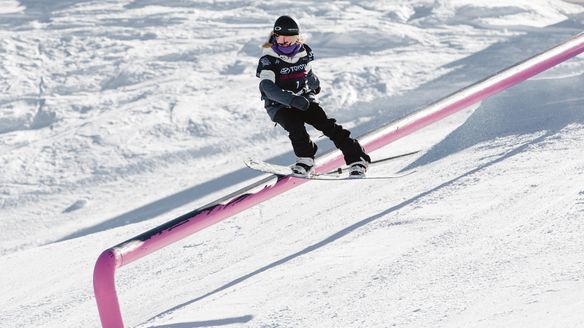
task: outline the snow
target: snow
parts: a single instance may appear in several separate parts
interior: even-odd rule
[[[322,80],[322,107],[357,136],[400,117],[584,31],[584,8],[581,1],[502,1],[438,0],[318,2],[314,1],[58,0],[1,0],[0,5],[0,277],[0,326],[4,327],[100,327],[92,286],[92,268],[101,251],[258,180],[261,175],[244,167],[242,160],[250,156],[282,165],[294,161],[285,132],[271,123],[261,104],[254,67],[274,19],[283,13],[297,16],[316,55],[315,71]],[[130,327],[195,327],[218,326],[271,327],[583,327],[584,257],[584,160],[581,155],[584,136],[584,57],[579,56],[462,112],[372,154],[374,159],[422,148],[422,154],[375,167],[376,175],[390,174],[405,168],[417,170],[415,174],[391,181],[314,181],[303,185],[118,270],[116,284],[125,322]],[[311,129],[323,153],[333,145]]]

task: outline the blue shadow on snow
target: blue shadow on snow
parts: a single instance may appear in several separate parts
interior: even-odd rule
[[[253,316],[249,315],[245,315],[245,316],[230,318],[214,320],[193,322],[189,322],[179,323],[164,325],[153,326],[149,326],[149,328],[185,328],[208,327],[212,327],[228,325],[242,323],[246,323],[252,320]]]
[[[327,246],[338,240],[371,223],[403,208],[425,197],[450,186],[460,180],[468,177],[480,171],[521,153],[530,147],[544,141],[551,136],[550,132],[546,134],[524,143],[493,160],[439,185],[429,190],[415,196],[381,212],[353,224],[335,233],[323,240],[298,251],[233,280],[216,289],[196,298],[168,309],[152,317],[148,321],[167,315],[186,306],[193,304],[242,283],[251,278],[272,269],[285,264],[297,258]],[[389,226],[394,226],[412,223],[414,221],[399,221],[390,224]]]

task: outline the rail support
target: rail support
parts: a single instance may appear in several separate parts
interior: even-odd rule
[[[123,328],[123,321],[115,287],[115,275],[116,269],[121,262],[121,258],[114,249],[107,249],[99,256],[94,269],[93,284],[99,313],[101,321],[103,327],[114,328]]]

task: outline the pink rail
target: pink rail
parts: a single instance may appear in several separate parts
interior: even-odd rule
[[[286,177],[269,176],[218,200],[106,250],[98,257],[94,271],[94,290],[102,326],[108,328],[120,328],[124,326],[115,286],[115,271],[119,268],[220,221],[300,185],[308,180]],[[366,150],[371,152],[443,118],[523,81],[572,57],[584,52],[584,32],[553,48],[517,64],[459,91],[405,117],[373,131],[359,138]],[[331,170],[343,164],[343,159],[339,151],[332,151],[317,159],[317,171],[322,172]]]

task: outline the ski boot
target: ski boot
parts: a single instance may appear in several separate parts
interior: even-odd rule
[[[307,177],[312,173],[315,163],[313,158],[309,157],[299,157],[294,165],[291,166],[291,169],[294,174]]]
[[[364,161],[360,161],[352,163],[351,163],[348,170],[349,176],[349,178],[364,178],[368,167],[369,162],[362,160]]]

